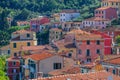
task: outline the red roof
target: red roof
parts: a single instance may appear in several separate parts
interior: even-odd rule
[[[14,32],[12,33],[14,34],[25,33],[29,33],[33,31],[23,30],[19,30]]]
[[[113,7],[101,7],[96,9],[97,10],[105,10],[111,8]]]
[[[42,53],[29,55],[28,56],[24,56],[24,58],[30,58],[34,60],[39,61],[50,57],[55,56],[51,53],[45,52]]]
[[[106,19],[98,17],[91,17],[93,18],[89,18],[84,21],[111,21],[108,19]]]
[[[112,64],[120,65],[120,57],[116,58],[110,60],[104,61],[104,62]]]
[[[45,78],[33,79],[34,80],[108,80],[110,76],[110,79],[112,76],[113,80],[120,80],[120,77],[112,74],[105,71],[101,71],[99,72],[95,72],[87,73],[81,74],[83,73],[73,74],[64,75],[49,77]]]

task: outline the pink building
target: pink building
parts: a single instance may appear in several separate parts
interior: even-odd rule
[[[50,21],[47,17],[41,17],[37,18],[31,19],[30,24],[30,30],[37,32],[41,31],[41,27],[43,27],[40,25],[47,23],[51,22]]]
[[[80,30],[74,30],[70,32],[65,36],[65,43],[69,43],[73,42],[74,43],[76,47],[76,52],[77,50],[76,54],[76,58],[78,59],[83,63],[89,63],[94,61],[98,56],[103,54],[104,52],[104,40],[101,35],[97,35],[90,33]]]
[[[105,19],[98,17],[94,17],[87,19],[83,21],[82,22],[83,28],[92,27],[90,28],[95,28],[99,29],[106,28],[107,25],[111,25],[111,21],[109,19]]]
[[[112,19],[117,18],[117,12],[115,8],[109,7],[99,7],[101,8],[97,8],[95,11],[95,17],[100,17],[100,18],[112,20]]]

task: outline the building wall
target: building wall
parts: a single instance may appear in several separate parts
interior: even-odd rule
[[[42,18],[40,19],[31,20],[30,23],[30,30],[37,32],[41,30],[39,30],[40,28],[38,27],[42,24],[49,23],[51,21],[47,18]],[[35,25],[35,28],[33,28],[33,25]]]
[[[106,64],[101,65],[103,66],[105,70],[113,74],[119,76],[120,76],[120,67],[118,67],[118,65]],[[113,72],[113,70],[115,70],[115,74]]]
[[[108,1],[102,1],[101,6],[104,6],[102,7],[106,6],[110,7],[117,8],[117,14],[120,15],[120,2],[111,2],[113,1],[109,2],[110,1],[106,2]]]
[[[71,21],[71,20],[76,18],[80,16],[80,13],[60,13],[60,22],[62,22]]]
[[[40,61],[39,64],[39,69],[38,70],[39,72],[43,72],[44,74],[48,74],[48,72],[55,70],[53,68],[53,64],[56,63],[61,63],[61,68],[63,68],[63,57],[57,56],[58,55],[51,57]]]
[[[11,61],[7,61],[7,74],[10,79],[10,80],[14,80],[13,76],[14,77],[15,75],[17,78],[17,80],[19,80],[20,67],[20,62],[18,61],[13,61],[15,60]],[[15,73],[11,72],[15,69],[16,69],[16,72]],[[16,62],[16,65],[13,65],[13,62]],[[16,80],[16,79],[15,78],[15,80]]]
[[[87,62],[87,58],[90,58],[92,62],[93,61],[96,60],[94,59],[98,57],[98,54],[96,50],[99,49],[100,50],[100,54],[103,54],[104,50],[104,40],[99,40],[100,41],[100,45],[97,45],[96,42],[97,40],[90,40],[90,45],[87,45],[87,41],[85,40],[80,40],[82,41],[78,41],[76,42],[77,48],[78,59],[80,59],[80,60],[85,62],[86,63]],[[86,54],[86,50],[89,49],[90,51],[90,56],[87,57]],[[81,50],[81,52],[79,55],[79,50]],[[91,48],[91,46],[92,46],[92,47]]]
[[[50,30],[49,39],[49,43],[51,43],[53,41],[57,41],[61,39],[62,37],[62,31],[55,30],[57,31],[53,30]]]
[[[23,41],[25,40],[21,41],[11,41],[10,43],[11,55],[12,57],[14,54],[15,53],[19,53],[17,52],[21,51],[22,46],[27,46],[27,42],[30,42],[30,45],[33,46],[37,45],[37,41],[35,40],[29,40]],[[16,43],[16,48],[13,47],[13,43]]]

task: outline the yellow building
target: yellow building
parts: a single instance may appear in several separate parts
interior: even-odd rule
[[[21,51],[23,45],[24,46],[32,46],[37,45],[36,33],[31,31],[24,30],[20,30],[20,31],[13,32],[11,36],[10,44],[11,56],[16,56],[20,55],[19,51]]]
[[[112,7],[117,9],[117,12],[119,16],[120,14],[120,0],[102,0],[101,6],[103,7],[107,6],[108,7]]]
[[[60,17],[59,13],[55,13],[57,14],[53,14],[54,21],[60,21]]]

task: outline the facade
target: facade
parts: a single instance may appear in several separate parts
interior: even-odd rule
[[[106,71],[118,76],[120,76],[120,64],[119,60],[120,62],[120,57],[116,57],[118,58],[109,59],[103,62],[102,65]]]
[[[6,62],[6,67],[7,65],[6,70],[7,68],[7,74],[10,80],[22,80],[23,73],[22,66],[21,66],[23,63],[22,59],[17,57],[12,57],[14,58],[10,57],[12,58],[8,58]]]
[[[20,30],[20,31],[13,32],[11,38],[10,44],[11,56],[16,56],[20,55],[19,52],[22,48],[24,46],[33,46],[37,45],[36,33],[31,31],[24,30]]]
[[[59,13],[55,13],[57,14],[53,14],[52,16],[55,22],[56,21],[60,21],[60,17]]]
[[[37,78],[39,73],[42,73],[43,76],[47,76],[50,71],[61,69],[63,68],[63,58],[61,56],[55,55],[51,53],[43,52],[44,53],[37,54],[33,54],[25,57],[25,65],[28,65],[28,68],[25,68],[25,75],[30,77],[28,78],[30,79]]]
[[[27,26],[31,24],[27,21],[17,21],[17,26]]]
[[[61,39],[62,39],[62,30],[57,28],[52,28],[51,30],[50,28],[49,39],[49,44],[54,43],[52,42],[57,41]]]
[[[83,28],[87,28],[88,27],[100,29],[106,28],[106,26],[111,25],[111,21],[107,19],[105,19],[98,17],[94,17],[92,18],[87,19],[83,21],[82,22]]]
[[[115,8],[109,7],[101,7],[96,9],[94,15],[95,13],[95,17],[100,17],[100,18],[112,20],[113,19],[117,19],[117,12]]]
[[[97,31],[98,30],[92,30],[91,33],[101,35],[104,39],[104,55],[108,55],[112,54],[112,37],[105,33]]]
[[[105,71],[99,71],[97,72],[92,72],[84,74],[79,73],[75,74],[72,74],[62,75],[50,77],[42,78],[32,79],[35,80],[119,80],[120,78],[120,77],[116,76],[117,75],[112,75],[112,74]]]
[[[63,22],[62,25],[62,30],[66,32],[68,32],[74,29],[78,29],[82,28],[82,23],[80,22]]]
[[[41,32],[49,30],[51,25],[50,23],[46,23],[39,26],[39,32]]]
[[[69,10],[63,10],[59,13],[60,15],[60,22],[64,22],[71,21],[76,18],[80,16],[80,12],[77,10],[71,10],[67,9]]]
[[[30,20],[30,29],[31,31],[40,32],[41,28],[41,25],[44,24],[49,23],[51,21],[46,17],[38,17],[40,18],[35,18]]]
[[[118,0],[102,0],[101,6],[106,7],[111,7],[116,8],[118,16],[119,14],[120,16],[120,1]]]
[[[104,49],[104,40],[101,35],[94,34],[90,33],[80,30],[74,30],[68,33],[69,36],[66,36],[65,39],[66,43],[71,42],[73,42],[74,43],[76,47],[76,52],[77,50],[76,54],[76,58],[82,63],[86,63],[84,64],[92,62],[100,55],[103,55]]]
[[[0,55],[10,55],[11,52],[10,47],[8,44],[7,46],[1,47],[0,50]]]

